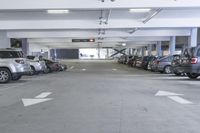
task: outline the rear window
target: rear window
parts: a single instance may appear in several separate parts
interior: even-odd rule
[[[20,51],[0,51],[0,58],[23,58],[23,53]]]
[[[200,54],[200,47],[197,52],[197,55],[199,58]]]
[[[27,56],[27,59],[34,60],[35,58],[35,56]]]
[[[194,54],[195,48],[187,48],[189,49],[185,49],[184,53],[183,51],[183,56],[188,57],[192,57]]]

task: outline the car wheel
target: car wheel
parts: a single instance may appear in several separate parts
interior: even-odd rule
[[[16,81],[21,79],[22,76],[21,75],[19,76],[13,77],[12,80]]]
[[[31,76],[35,74],[36,74],[35,68],[32,66],[31,67],[30,74]]]
[[[47,67],[46,71],[47,73],[51,73],[52,71],[50,67]]]
[[[0,68],[0,83],[6,83],[10,82],[11,78],[11,74],[9,70],[5,68]]]
[[[164,73],[168,74],[172,73],[172,67],[170,66],[166,66],[164,69]]]
[[[195,73],[186,73],[187,76],[191,79],[196,79],[199,75]]]

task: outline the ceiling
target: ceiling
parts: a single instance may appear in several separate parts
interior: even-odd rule
[[[0,6],[0,30],[6,31],[9,38],[28,38],[29,43],[39,45],[56,48],[74,48],[97,47],[122,47],[121,43],[126,43],[128,47],[137,47],[155,43],[158,41],[169,41],[171,36],[191,36],[191,28],[196,27],[200,27],[200,1],[194,0],[116,0],[75,0],[71,1],[67,0],[44,0],[36,1],[18,0],[18,2],[14,4],[10,4],[13,0],[2,0]],[[71,39],[80,38],[84,39],[89,38],[95,38],[95,43],[72,43]],[[51,14],[47,13],[47,10],[68,10],[69,12],[65,14]],[[130,12],[129,9],[151,9],[147,12]]]

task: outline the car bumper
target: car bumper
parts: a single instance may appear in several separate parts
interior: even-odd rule
[[[37,66],[35,66],[35,70],[38,72],[42,72],[45,71],[46,67],[47,66],[39,65]]]
[[[30,71],[26,71],[28,72],[22,72],[12,73],[12,77],[16,77],[25,75],[29,75],[30,73]]]
[[[200,67],[196,66],[182,66],[175,68],[179,71],[181,71],[185,73],[196,73],[200,74]]]

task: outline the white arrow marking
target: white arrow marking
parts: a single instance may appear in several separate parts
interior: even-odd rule
[[[33,105],[44,102],[52,100],[52,98],[49,98],[45,99],[22,99],[22,101],[25,107]]]
[[[185,99],[179,96],[181,96],[185,94],[180,94],[166,91],[159,91],[154,95],[157,96],[166,96],[170,99],[181,104],[194,104],[192,102]]]
[[[192,102],[178,96],[168,96],[168,98],[170,98],[172,100],[181,104],[194,104]]]
[[[157,96],[181,96],[185,94],[179,94],[171,92],[165,91],[159,91],[154,95]]]
[[[34,98],[45,98],[53,93],[51,92],[44,92],[39,95]]]

